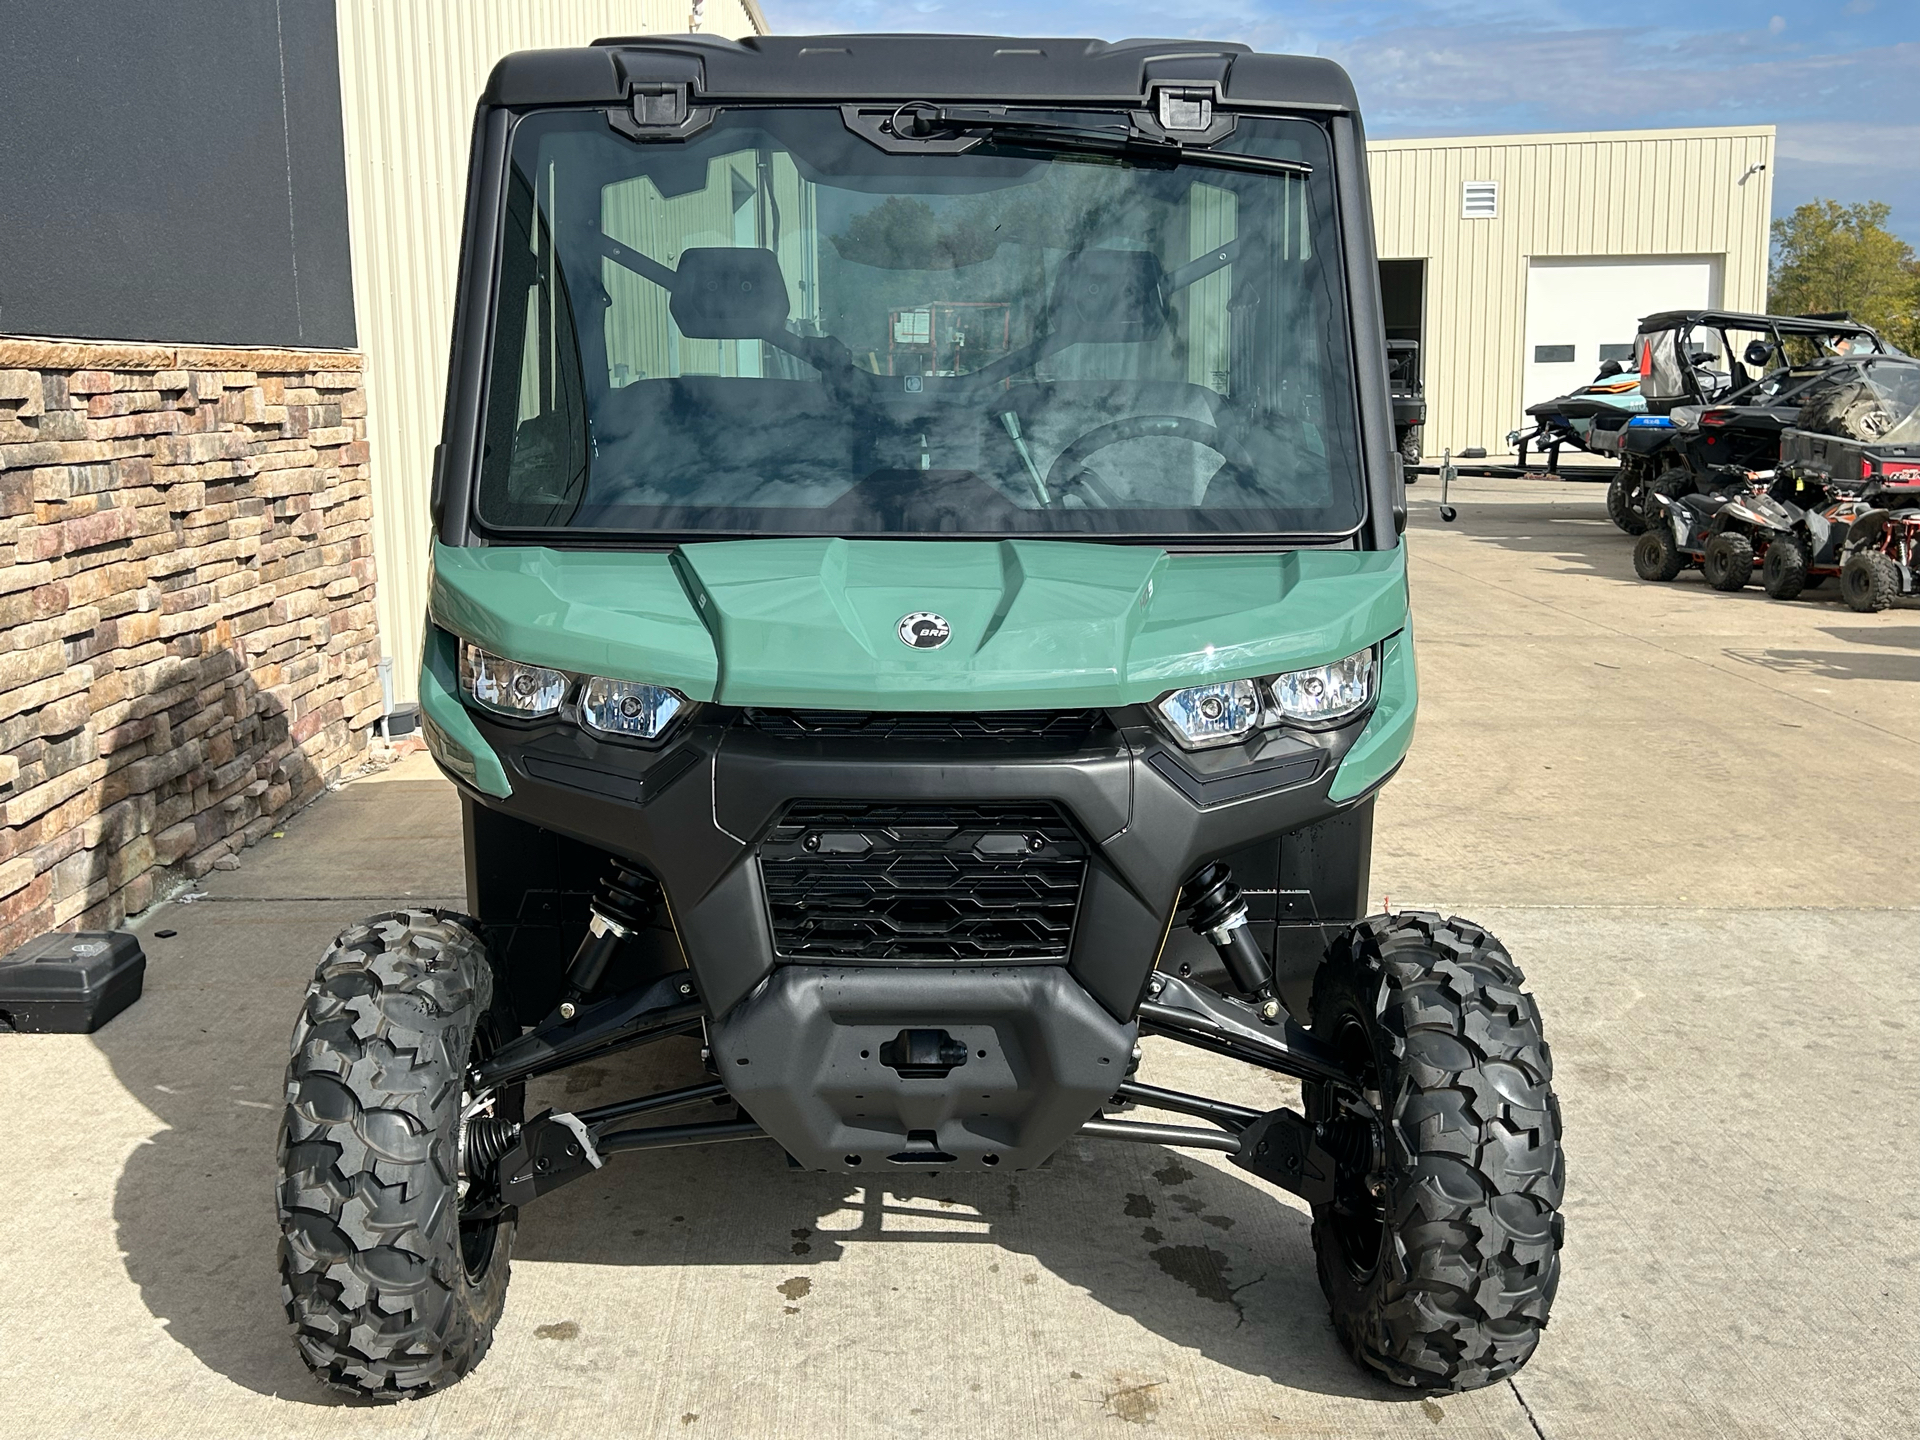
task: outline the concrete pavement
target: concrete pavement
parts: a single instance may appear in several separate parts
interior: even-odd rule
[[[1530,974],[1555,1049],[1569,1155],[1565,1279],[1542,1350],[1514,1383],[1459,1397],[1408,1398],[1362,1376],[1336,1347],[1314,1276],[1304,1208],[1209,1156],[1076,1143],[1046,1171],[871,1185],[787,1170],[769,1143],[626,1157],[525,1213],[506,1316],[485,1364],[445,1396],[396,1408],[338,1403],[305,1375],[279,1312],[273,1266],[273,1150],[288,1032],[315,959],[346,922],[396,904],[463,903],[457,804],[422,758],[329,796],[205,885],[207,899],[154,912],[139,927],[152,962],[144,1001],[94,1037],[0,1037],[0,1128],[13,1147],[0,1179],[0,1430],[9,1436],[1010,1436],[1875,1437],[1917,1433],[1920,1343],[1915,1141],[1920,874],[1912,859],[1913,801],[1920,792],[1920,609],[1858,617],[1827,595],[1791,605],[1633,579],[1627,539],[1605,523],[1597,487],[1468,481],[1459,526],[1439,526],[1430,485],[1414,491],[1413,571],[1424,707],[1412,757],[1380,802],[1374,899],[1452,909],[1492,926]],[[694,1072],[692,1046],[678,1042],[550,1081],[570,1109]],[[1143,1078],[1279,1105],[1289,1085],[1151,1041]]]

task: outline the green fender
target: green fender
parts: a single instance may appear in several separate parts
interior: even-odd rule
[[[1410,626],[1388,639],[1384,647],[1379,693],[1373,715],[1337,771],[1329,789],[1329,798],[1338,802],[1355,798],[1385,780],[1405,757],[1411,741],[1417,705],[1417,683]]]
[[[455,640],[444,631],[428,628],[419,687],[422,727],[430,751],[442,768],[486,794],[504,799],[511,795],[512,787],[499,758],[480,734],[465,706],[457,698],[459,691]]]

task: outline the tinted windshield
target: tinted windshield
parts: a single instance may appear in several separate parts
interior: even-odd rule
[[[1257,171],[988,144],[963,155],[889,155],[849,131],[837,109],[727,110],[691,141],[638,144],[615,134],[602,111],[536,113],[515,128],[478,519],[492,528],[580,527],[661,534],[1343,534],[1363,520],[1352,374],[1325,132],[1308,121],[1244,119],[1220,148],[1297,163]]]

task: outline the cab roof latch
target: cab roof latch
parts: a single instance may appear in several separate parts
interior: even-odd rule
[[[609,123],[614,130],[636,141],[679,140],[698,132],[713,122],[713,107],[693,105],[693,92],[700,87],[698,78],[656,74],[649,76],[629,76],[630,105],[607,111]]]
[[[1158,141],[1183,145],[1209,146],[1233,133],[1236,116],[1220,109],[1220,86],[1211,82],[1185,81],[1153,84],[1149,90],[1149,109],[1134,111],[1132,116],[1137,132]]]
[[[1211,127],[1213,116],[1213,95],[1209,92],[1162,87],[1157,92],[1157,118],[1161,127],[1169,131],[1205,131]]]
[[[649,85],[636,85],[633,92],[632,115],[636,126],[647,128],[675,128],[686,122],[690,106],[690,85],[657,83]]]

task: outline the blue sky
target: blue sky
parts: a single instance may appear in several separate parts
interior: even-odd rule
[[[1892,227],[1920,248],[1920,0],[1829,0],[1825,3],[1742,4],[1729,0],[1617,0],[1582,4],[1529,0],[1223,0],[1191,5],[1147,4],[1124,0],[761,0],[772,28],[785,33],[904,30],[1125,38],[1140,35],[1238,40],[1266,50],[1327,55],[1341,62],[1354,77],[1372,137],[1760,123],[1777,124],[1775,214],[1819,195],[1847,202],[1878,199],[1893,205]]]

